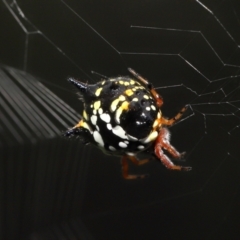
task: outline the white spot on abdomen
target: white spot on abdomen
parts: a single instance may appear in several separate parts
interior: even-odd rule
[[[128,134],[127,135],[128,140],[133,141],[137,141],[138,139]]]
[[[155,112],[156,108],[154,105],[153,105],[151,105],[152,110],[154,110]]]
[[[104,122],[109,123],[111,119],[110,115],[106,113],[104,113],[100,115],[100,117]]]
[[[93,125],[96,125],[97,120],[97,116],[96,115],[92,115],[91,117],[91,121]]]
[[[104,147],[104,143],[102,137],[98,131],[94,131],[93,134],[94,140],[102,147]]]
[[[125,153],[130,156],[135,156],[135,153],[127,152]]]
[[[109,149],[112,151],[116,151],[116,150],[113,146],[109,146]]]
[[[111,104],[110,108],[111,112],[114,112],[116,109],[119,102],[119,99],[115,99]]]
[[[101,108],[98,109],[98,113],[100,116],[103,112],[103,109]]]
[[[121,126],[117,125],[118,126],[115,126],[112,130],[113,133],[123,139],[128,139],[128,136],[127,138],[126,133]]]
[[[126,148],[127,146],[127,144],[123,142],[119,142],[119,146],[122,148]]]

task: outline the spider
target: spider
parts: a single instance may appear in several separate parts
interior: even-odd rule
[[[84,105],[83,116],[75,126],[64,133],[65,137],[78,137],[86,144],[91,143],[103,150],[107,154],[121,156],[122,174],[124,179],[132,179],[143,178],[147,175],[137,175],[129,174],[128,159],[138,166],[149,162],[149,159],[138,160],[137,154],[141,152],[145,152],[152,155],[156,159],[160,160],[165,167],[172,170],[180,170],[189,171],[192,167],[187,167],[175,165],[164,152],[164,150],[177,159],[181,159],[185,153],[179,153],[170,143],[170,133],[166,127],[171,126],[178,120],[179,120],[188,107],[186,105],[173,119],[167,119],[163,117],[160,109],[163,103],[163,99],[156,91],[150,83],[129,67],[129,71],[134,77],[120,77],[104,79],[92,85],[78,81],[73,78],[67,80],[79,89]]]

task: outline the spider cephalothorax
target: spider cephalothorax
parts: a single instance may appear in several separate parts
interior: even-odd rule
[[[185,107],[173,118],[169,120],[162,117],[160,108],[163,103],[162,97],[157,93],[150,83],[139,75],[134,70],[129,69],[135,78],[125,77],[110,78],[91,85],[80,82],[72,78],[68,80],[78,88],[83,99],[84,105],[83,117],[78,124],[66,132],[65,136],[70,137],[74,136],[79,137],[86,143],[91,143],[101,148],[105,153],[122,156],[123,178],[130,179],[141,178],[146,175],[128,175],[128,164],[127,159],[138,165],[148,162],[148,160],[138,160],[136,156],[138,152],[149,151],[151,148],[156,158],[161,160],[167,168],[177,170],[191,170],[191,168],[174,165],[168,157],[164,154],[163,149],[167,150],[174,158],[181,158],[183,154],[181,154],[170,144],[169,140],[170,136],[168,130],[163,126],[170,126],[178,120],[186,109]]]

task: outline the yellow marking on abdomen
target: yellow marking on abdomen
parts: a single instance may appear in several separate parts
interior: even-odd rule
[[[95,93],[96,96],[99,96],[103,88],[98,88]]]
[[[131,85],[134,85],[135,83],[134,79],[133,81],[132,79],[130,82]]]
[[[95,102],[94,103],[94,109],[97,110],[99,109],[101,105],[101,101],[97,101]]]
[[[133,89],[127,89],[125,92],[126,95],[129,96],[133,95],[134,94],[132,90]]]
[[[87,114],[85,110],[83,112],[83,116],[87,121],[89,119]]]
[[[141,142],[146,143],[154,141],[157,137],[158,136],[158,132],[156,131],[154,131],[150,133],[147,137],[148,138],[146,138]]]
[[[129,102],[125,101],[124,101],[120,107],[116,110],[115,119],[117,123],[120,123],[120,117],[123,111],[124,110],[128,110]]]

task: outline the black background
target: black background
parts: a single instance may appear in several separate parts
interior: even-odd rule
[[[128,75],[127,67],[131,67],[152,82],[164,98],[163,114],[172,118],[186,103],[192,106],[186,113],[183,121],[171,128],[173,145],[180,151],[187,151],[186,164],[192,166],[193,170],[187,173],[167,171],[158,161],[139,168],[131,167],[132,172],[150,173],[150,178],[137,181],[124,181],[121,176],[119,159],[105,155],[93,147],[85,147],[73,141],[67,141],[61,138],[40,140],[35,144],[0,146],[4,154],[1,160],[2,171],[1,200],[1,229],[2,239],[25,239],[37,237],[43,239],[112,239],[238,239],[240,226],[240,151],[240,116],[240,104],[239,78],[240,60],[239,50],[240,40],[240,5],[238,0],[224,1],[219,0],[198,2],[193,0],[129,1],[78,1],[74,0],[64,1],[56,0],[46,1],[18,1],[10,7],[10,1],[2,0],[0,6],[0,59],[1,63],[27,72],[41,79],[42,83],[78,112],[82,112],[82,105],[78,100],[74,90],[65,79],[71,75],[83,81],[96,82],[100,77],[90,71],[109,76]],[[24,13],[26,20],[19,15],[19,8]],[[29,151],[32,155],[26,160],[25,156]]]

